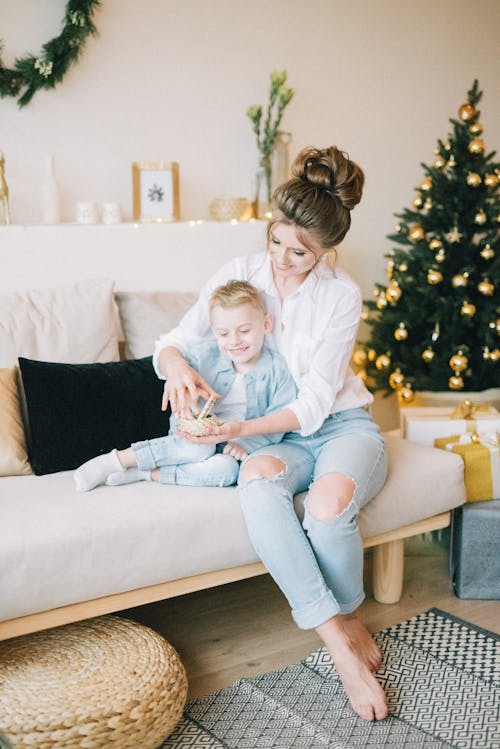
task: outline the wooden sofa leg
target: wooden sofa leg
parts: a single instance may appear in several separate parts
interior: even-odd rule
[[[404,539],[397,539],[375,546],[374,548],[373,567],[373,593],[376,601],[387,604],[397,603],[401,599],[403,584],[404,560]]]

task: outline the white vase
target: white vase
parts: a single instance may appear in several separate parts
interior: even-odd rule
[[[52,156],[48,156],[46,160],[46,168],[44,180],[42,187],[42,224],[59,224],[61,219],[60,210],[60,195],[58,186],[54,171],[54,160]]]

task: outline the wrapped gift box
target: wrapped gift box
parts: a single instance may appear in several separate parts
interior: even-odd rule
[[[400,408],[401,431],[404,437],[409,440],[432,446],[436,438],[445,437],[454,434],[463,434],[469,432],[488,433],[500,431],[500,413],[497,409],[487,405],[466,407],[462,406],[455,408],[425,407],[408,407]]]
[[[454,511],[453,515],[450,552],[450,564],[454,590],[456,595],[461,598],[482,599],[500,599],[500,555],[498,551],[498,539],[500,535],[500,498],[492,501],[467,504]]]
[[[435,439],[435,447],[451,451],[461,455],[464,462],[464,477],[466,488],[467,502],[476,502],[500,498],[500,442],[497,434],[488,434],[467,433],[463,435],[457,435]]]

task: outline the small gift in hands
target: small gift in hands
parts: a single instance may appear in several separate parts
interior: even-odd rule
[[[206,402],[203,408],[197,416],[191,419],[182,417],[179,418],[178,423],[179,429],[194,436],[204,436],[209,433],[211,425],[217,425],[220,423],[216,415],[211,413],[211,411],[216,402],[216,398],[212,395]]]

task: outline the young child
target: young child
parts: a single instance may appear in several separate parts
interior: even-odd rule
[[[198,344],[187,357],[190,364],[220,396],[213,410],[220,422],[238,421],[259,417],[282,409],[296,398],[296,387],[283,356],[264,345],[265,335],[272,330],[273,320],[266,310],[263,299],[255,287],[246,281],[232,280],[216,289],[210,297],[210,324],[215,339]],[[95,457],[78,468],[74,474],[77,491],[87,491],[103,484],[114,486],[142,480],[152,480],[167,484],[180,484],[198,486],[228,486],[236,483],[239,470],[239,462],[255,449],[281,441],[283,434],[260,435],[218,445],[194,444],[176,434],[177,419],[172,413],[169,432],[166,436],[134,443],[128,448]]]

